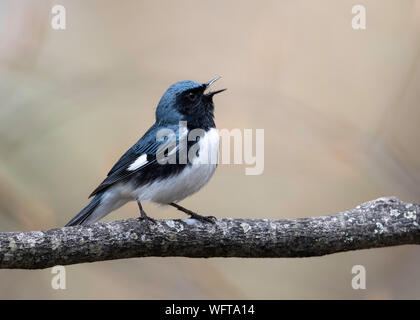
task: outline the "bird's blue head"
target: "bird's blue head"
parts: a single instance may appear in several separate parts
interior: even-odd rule
[[[162,97],[156,110],[156,121],[160,123],[177,123],[180,121],[187,121],[187,125],[198,127],[214,127],[214,111],[213,96],[227,89],[224,89],[205,93],[206,89],[210,87],[219,77],[205,83],[200,83],[192,81],[181,81],[176,83],[169,87]]]

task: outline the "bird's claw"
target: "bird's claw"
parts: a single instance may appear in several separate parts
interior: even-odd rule
[[[189,213],[191,218],[198,220],[202,222],[212,223],[214,224],[216,222],[217,218],[213,216],[203,216],[193,212]]]
[[[138,218],[141,221],[146,221],[148,223],[150,222],[155,224],[157,223],[156,219],[152,218],[148,216],[142,216]]]

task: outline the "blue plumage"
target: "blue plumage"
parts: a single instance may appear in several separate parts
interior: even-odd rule
[[[185,119],[185,115],[181,114],[176,106],[179,102],[177,101],[183,92],[196,89],[201,89],[204,85],[197,82],[191,81],[181,81],[176,83],[169,87],[162,97],[156,109],[156,123],[161,124],[159,125],[170,123],[174,124]]]
[[[196,164],[193,159],[189,159],[185,162],[179,161],[183,150],[180,146],[181,139],[186,139],[188,133],[195,129],[202,129],[204,134],[195,141],[187,141],[185,145],[188,151],[198,140],[202,139],[197,152],[197,158],[201,149],[208,153],[210,149],[217,152],[219,144],[218,136],[215,130],[213,96],[223,90],[205,93],[206,90],[217,78],[204,84],[192,81],[180,81],[169,87],[162,97],[156,110],[156,121],[147,131],[117,162],[111,169],[106,178],[92,193],[93,198],[90,203],[71,220],[66,226],[92,223],[129,201],[137,201],[140,209],[141,217],[153,220],[147,216],[141,205],[141,201],[148,201],[171,205],[197,219],[210,220],[174,203],[200,189],[210,178],[214,172],[216,166],[212,164]],[[160,164],[158,151],[170,143],[175,143],[174,153],[178,161],[174,164]],[[170,130],[174,133],[172,141],[156,139],[161,129]]]

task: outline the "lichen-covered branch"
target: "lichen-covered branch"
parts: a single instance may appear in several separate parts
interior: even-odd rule
[[[203,223],[192,219],[176,220],[160,220],[155,224],[133,219],[104,223],[97,223],[87,227],[77,226],[43,231],[21,232],[0,232],[0,268],[38,269],[54,266],[126,258],[155,256],[164,257],[171,256],[194,257],[240,257],[247,258],[282,257],[305,257],[318,256],[352,250],[411,244],[420,244],[420,206],[416,204],[404,203],[395,198],[381,198],[376,200],[362,204],[351,210],[327,216],[309,218],[276,220],[262,219],[232,219],[228,218],[218,219],[215,224]]]

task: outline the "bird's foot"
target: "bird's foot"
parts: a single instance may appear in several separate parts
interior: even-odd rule
[[[148,223],[150,222],[156,224],[157,222],[157,220],[146,215],[143,215],[137,218],[141,221],[146,221]]]
[[[139,207],[140,213],[140,215],[139,220],[144,221],[148,222],[147,223],[151,222],[155,224],[158,222],[154,219],[148,216],[144,210],[140,202],[141,201],[137,201]]]
[[[187,214],[192,218],[202,222],[213,223],[215,223],[216,217],[212,216],[203,216],[196,213],[179,205],[175,203],[171,203],[170,205]]]
[[[193,212],[187,214],[191,215],[189,216],[192,218],[205,223],[212,223],[214,224],[217,219],[213,216],[203,216]]]

